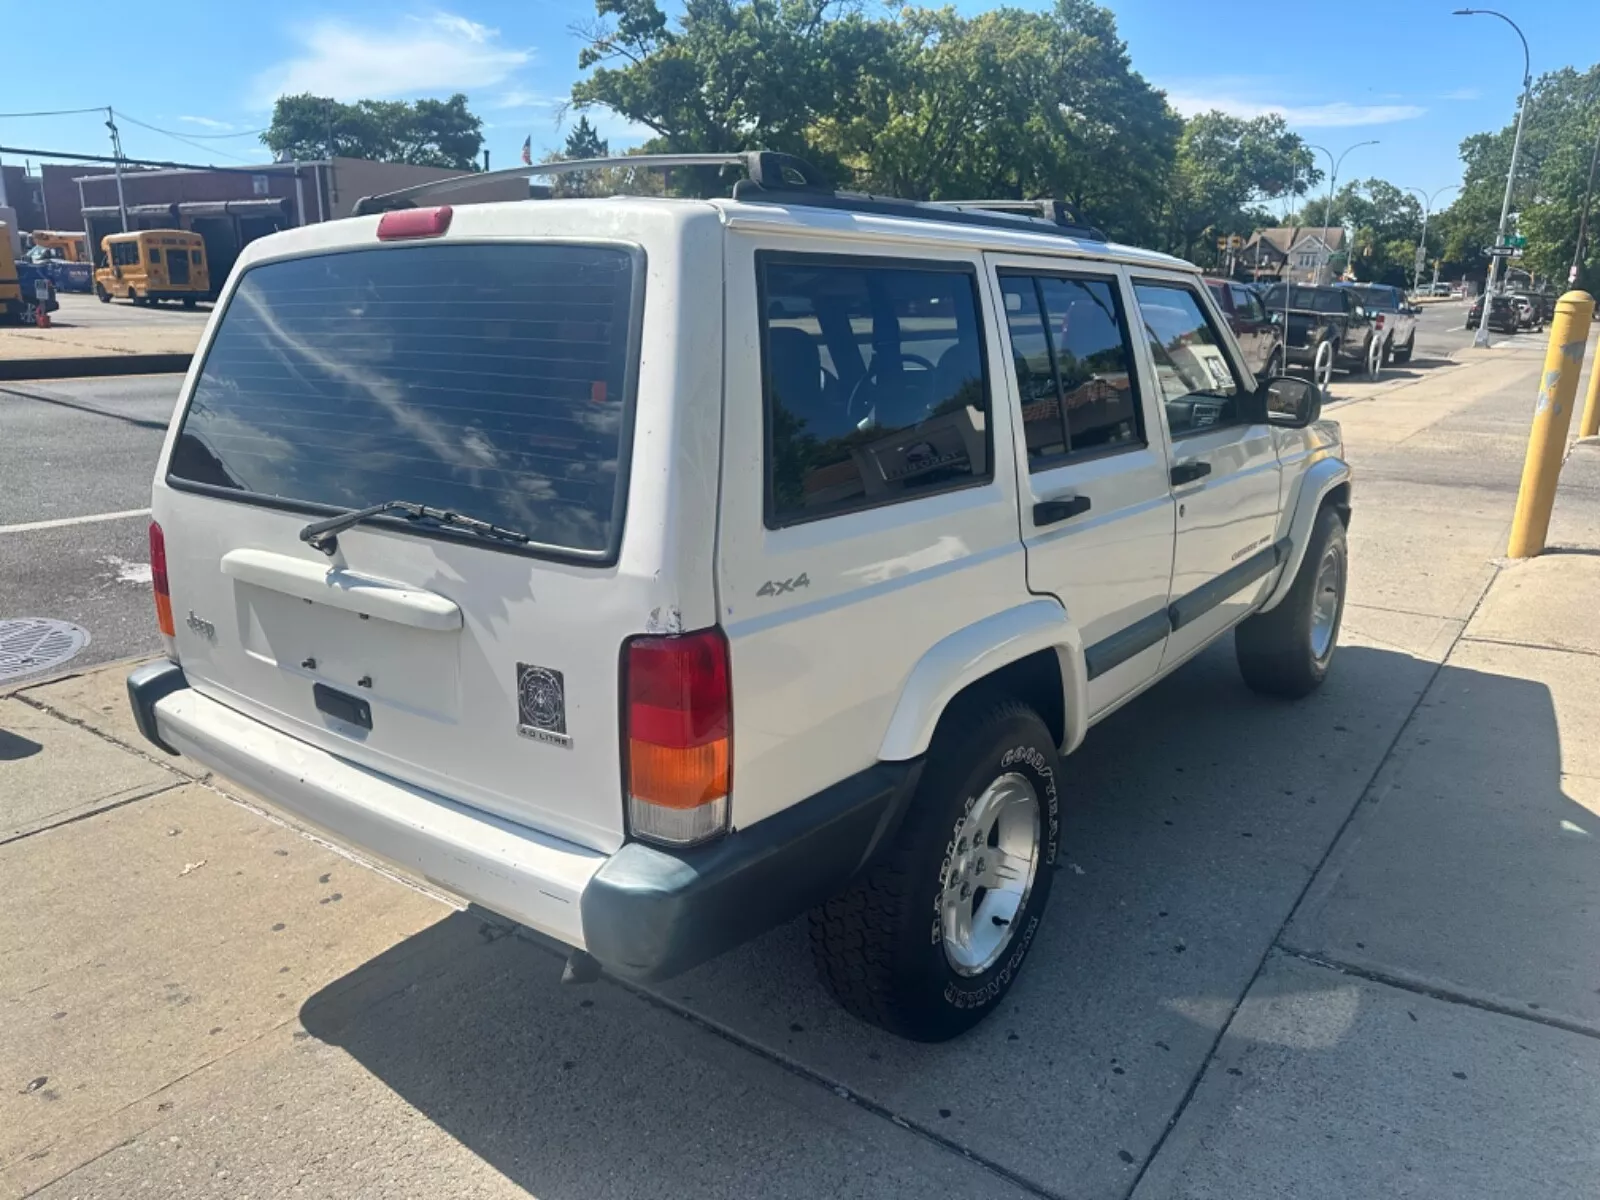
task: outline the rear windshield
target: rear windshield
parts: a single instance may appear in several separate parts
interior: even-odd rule
[[[1358,301],[1367,309],[1383,311],[1397,311],[1399,306],[1398,293],[1393,289],[1385,287],[1357,287],[1349,289],[1357,295]]]
[[[613,550],[621,527],[634,263],[628,250],[583,246],[438,244],[346,252],[261,265],[243,276],[209,349],[169,463],[169,478],[335,512],[400,499],[457,511],[518,530],[546,548],[603,558]]]
[[[1285,307],[1285,292],[1289,293],[1288,305],[1289,309],[1329,314],[1340,314],[1345,311],[1344,299],[1339,291],[1329,288],[1278,285],[1270,289],[1264,300],[1265,306],[1269,309]]]

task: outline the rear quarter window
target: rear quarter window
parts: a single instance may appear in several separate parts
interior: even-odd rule
[[[442,244],[351,251],[263,264],[244,274],[210,344],[168,466],[170,482],[312,512],[335,512],[401,499],[458,511],[528,534],[536,551],[603,560],[614,555],[622,524],[634,370],[639,252],[615,246]],[[429,527],[428,536],[460,536]]]

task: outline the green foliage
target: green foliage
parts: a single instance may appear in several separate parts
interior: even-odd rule
[[[600,137],[585,115],[580,115],[578,121],[569,132],[565,140],[563,158],[575,160],[607,157],[609,153],[609,143]]]
[[[1180,137],[1167,200],[1166,248],[1180,256],[1203,259],[1211,256],[1214,235],[1248,234],[1262,222],[1259,201],[1302,195],[1321,177],[1301,139],[1289,131],[1282,117],[1273,113],[1247,121],[1212,110],[1189,119]]]
[[[296,159],[319,159],[335,155],[379,161],[454,168],[466,172],[475,169],[482,143],[481,121],[466,108],[466,96],[458,92],[445,101],[422,99],[414,102],[362,100],[350,105],[307,93],[277,98],[271,123],[260,140],[277,156],[287,154]]]

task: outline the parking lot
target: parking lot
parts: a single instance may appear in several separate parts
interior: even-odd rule
[[[1324,689],[1302,704],[1275,704],[1246,691],[1224,642],[1097,727],[1067,766],[1065,855],[1033,963],[999,1014],[959,1041],[932,1047],[899,1041],[839,1013],[812,975],[802,923],[790,925],[660,988],[563,987],[554,948],[336,852],[262,812],[223,781],[197,781],[138,741],[125,707],[120,659],[156,649],[141,514],[177,378],[0,386],[0,471],[20,484],[0,497],[0,616],[53,616],[83,624],[94,639],[62,680],[0,683],[0,794],[16,797],[0,828],[0,1196],[536,1195],[541,1197],[726,1196],[1284,1197],[1569,1195],[1591,1189],[1599,1163],[1587,1122],[1600,1098],[1599,879],[1591,850],[1600,803],[1599,714],[1587,679],[1599,649],[1580,612],[1596,581],[1594,550],[1502,567],[1542,340],[1521,337],[1475,353],[1454,304],[1426,310],[1413,363],[1376,383],[1336,379],[1328,413],[1344,422],[1356,478],[1350,594],[1337,666]],[[1574,458],[1553,538],[1600,549],[1600,469]]]

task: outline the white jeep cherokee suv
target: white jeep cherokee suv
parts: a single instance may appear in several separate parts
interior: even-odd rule
[[[1320,684],[1335,648],[1344,591],[1351,476],[1314,384],[1252,378],[1193,265],[1105,241],[1047,203],[1034,216],[850,196],[819,187],[803,165],[759,153],[729,200],[609,198],[395,209],[279,233],[251,244],[234,268],[184,386],[156,471],[150,532],[157,612],[169,660],[140,667],[128,683],[140,729],[159,748],[191,756],[315,829],[573,947],[574,972],[662,979],[807,911],[820,975],[850,1012],[914,1039],[943,1040],[978,1022],[1013,986],[1043,919],[1072,785],[1062,762],[1096,722],[1231,630],[1245,679],[1257,690],[1296,697]]]

